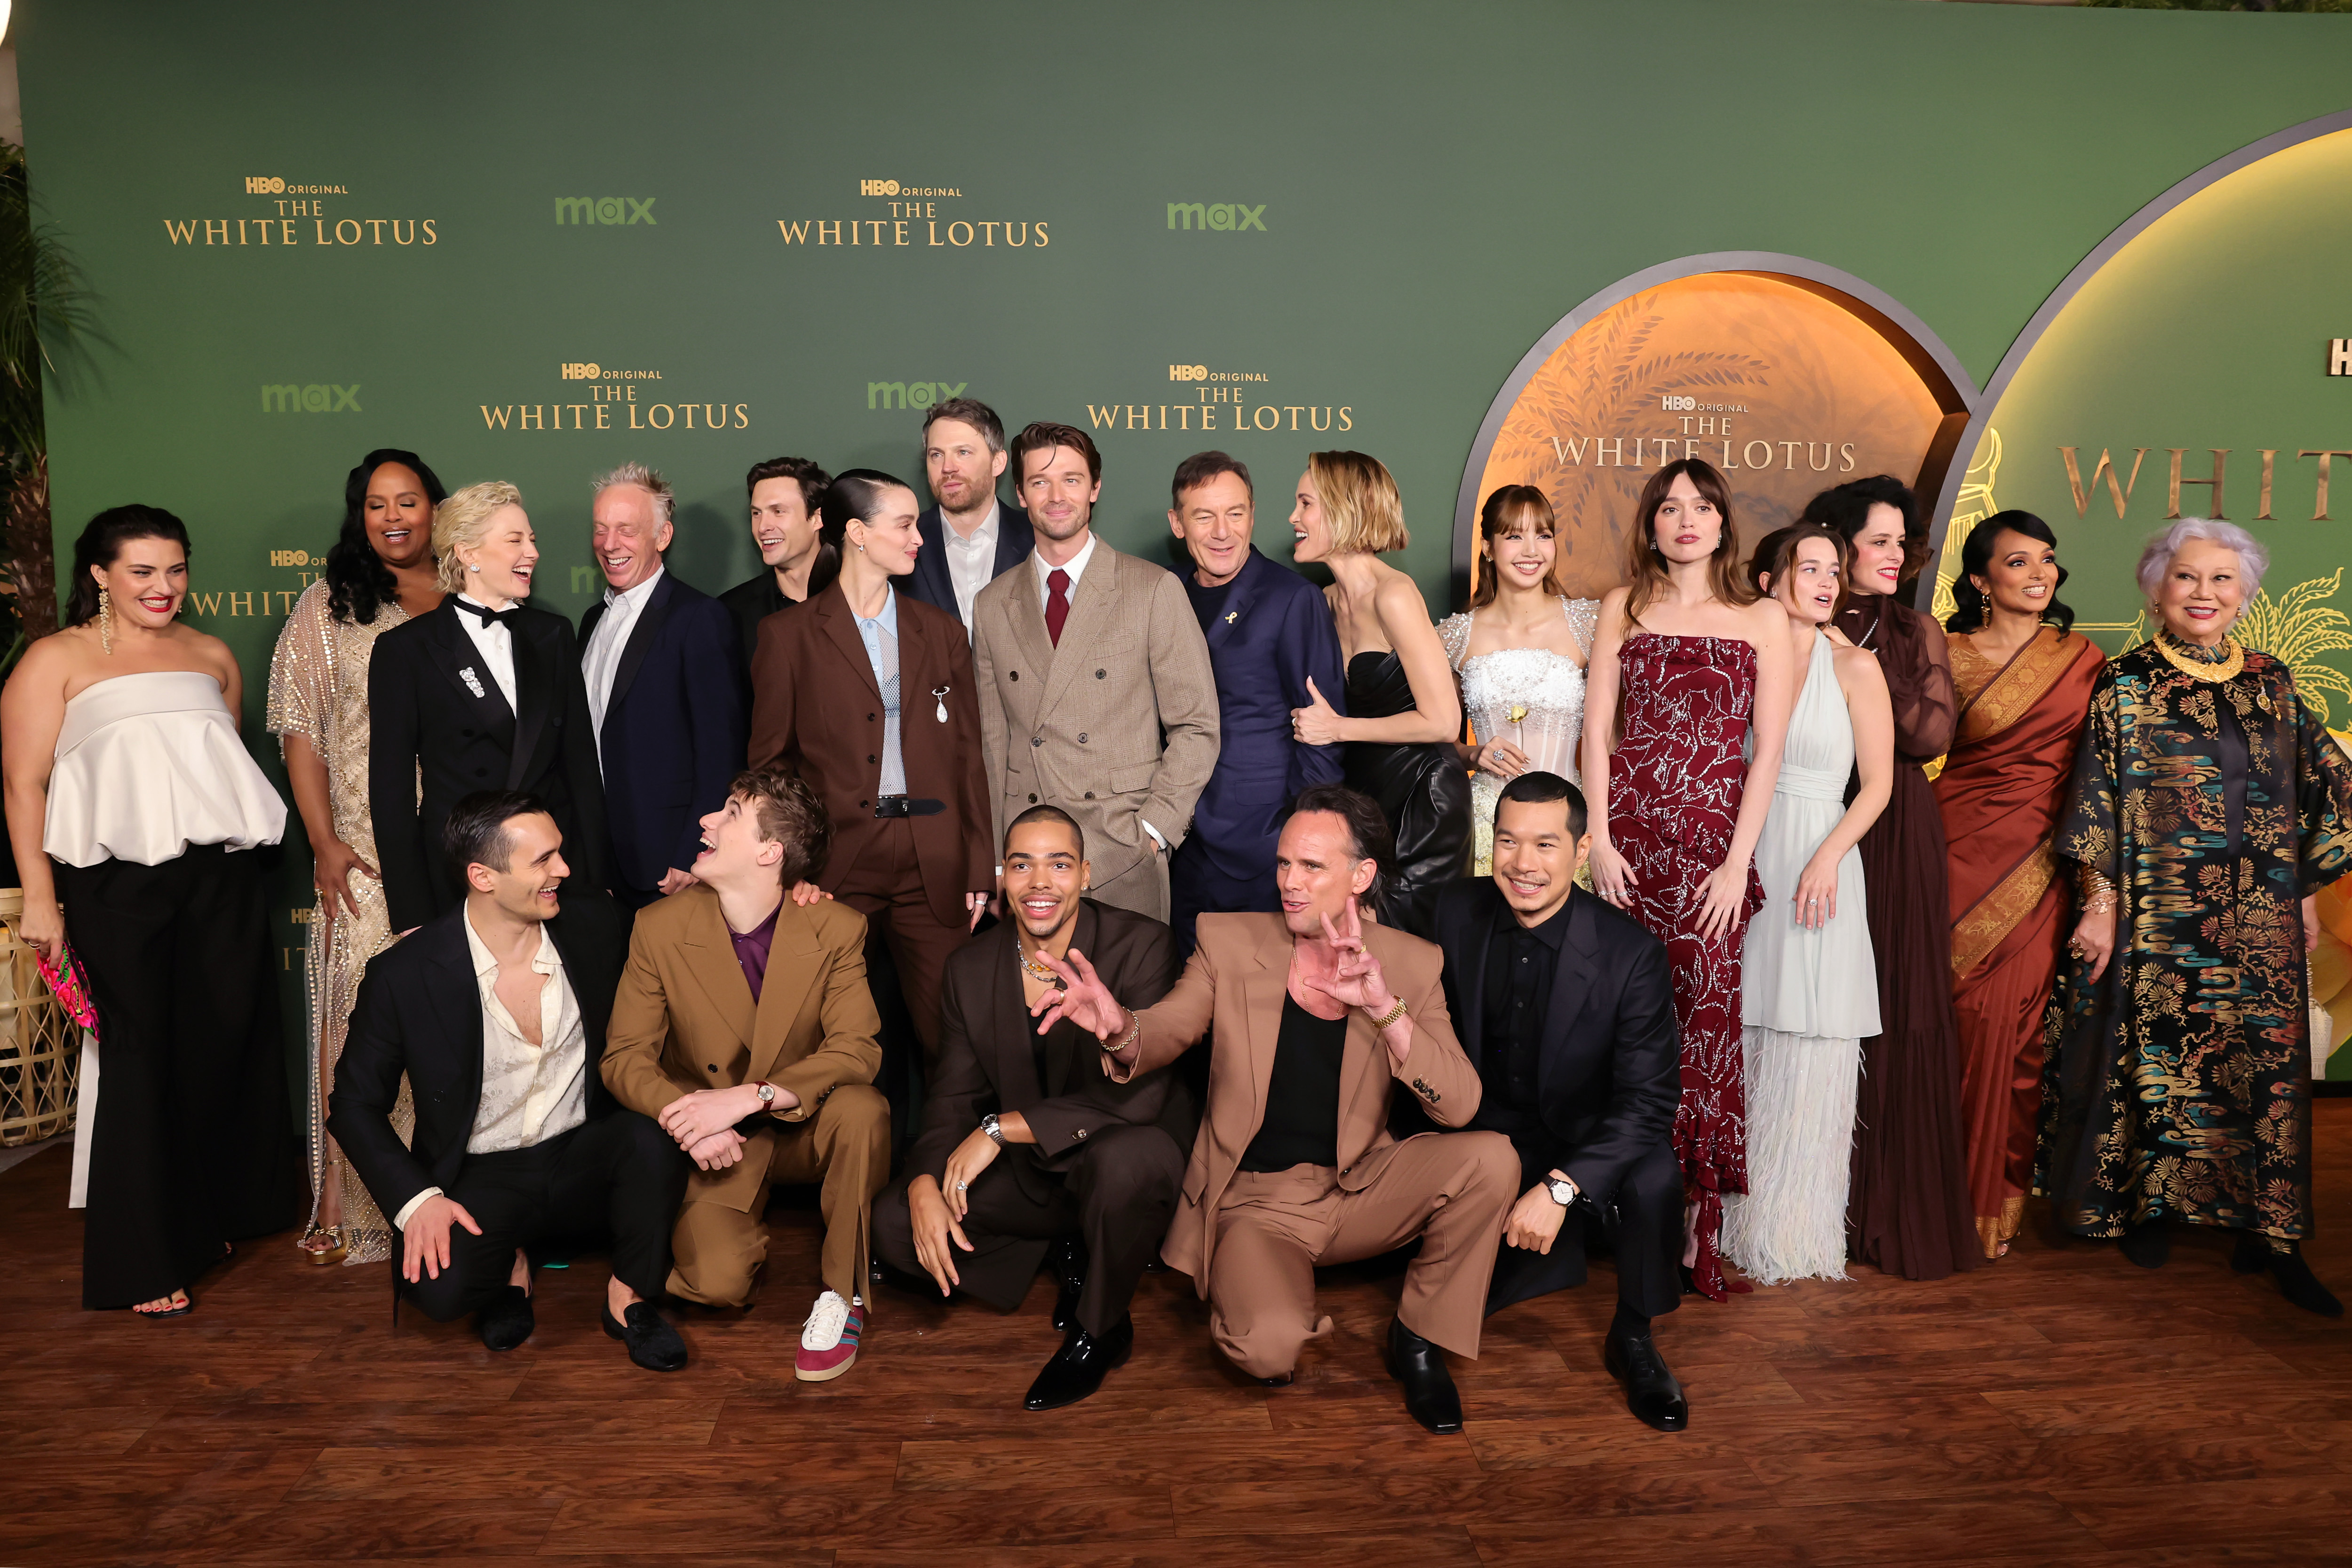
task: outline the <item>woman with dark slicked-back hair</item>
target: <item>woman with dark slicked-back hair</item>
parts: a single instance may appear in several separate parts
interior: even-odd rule
[[[2043,1005],[2056,979],[2073,896],[2053,850],[2056,829],[2103,654],[2070,627],[2074,614],[2057,596],[2066,578],[2049,524],[2031,513],[2011,509],[1978,522],[1966,538],[1948,629],[1958,708],[1956,733],[1933,788],[1949,849],[1953,997],[1961,1052],[1961,1106],[1969,1187],[1980,1250],[1987,1260],[2001,1257],[2020,1228],[2035,1159],[2043,1081]]]
[[[1865,1040],[1848,1226],[1853,1257],[1890,1273],[1927,1281],[1973,1267],[1980,1256],[1970,1215],[1958,1098],[1959,1049],[1948,977],[1952,953],[1947,843],[1925,765],[1944,753],[1951,742],[1956,707],[1949,655],[1943,630],[1901,598],[1928,555],[1916,497],[1896,479],[1878,475],[1822,491],[1806,505],[1801,520],[1831,527],[1846,539],[1851,554],[1847,603],[1835,621],[1838,631],[1879,659],[1894,707],[1895,767],[1892,798],[1860,844],[1866,885],[1902,891],[1901,895],[1870,899],[1868,910],[1883,1031]]]
[[[290,1131],[264,878],[252,848],[281,839],[286,808],[240,740],[241,674],[226,644],[177,621],[188,591],[188,533],[179,518],[154,507],[123,506],[98,514],[76,541],[66,628],[32,644],[0,694],[0,750],[8,827],[24,886],[18,936],[58,975],[77,959],[95,1009],[103,1063],[101,1095],[95,1055],[86,1055],[81,1094],[89,1152],[82,1304],[167,1319],[193,1311],[187,1289],[237,1240],[286,1229],[300,1213],[299,1167]]]
[[[1724,1198],[1748,1190],[1740,996],[1745,927],[1764,899],[1754,861],[1774,791],[1797,685],[1789,616],[1744,576],[1729,488],[1722,474],[1701,458],[1667,463],[1645,481],[1626,540],[1628,584],[1605,595],[1589,672],[1581,762],[1590,812],[1593,886],[1601,897],[1636,917],[1668,947],[1681,1051],[1681,1091],[1672,1136],[1692,1213],[1685,1254],[1688,1282],[1713,1301],[1750,1288],[1727,1279],[1718,1245]]]
[[[432,546],[432,517],[446,492],[434,472],[413,451],[381,449],[369,453],[346,478],[344,522],[320,579],[304,591],[282,628],[272,661],[265,727],[279,737],[289,780],[311,852],[318,900],[308,930],[307,979],[311,1032],[307,1115],[312,1209],[299,1246],[314,1264],[377,1262],[388,1256],[392,1228],[324,1131],[326,1103],[360,979],[368,961],[392,940],[369,810],[369,665],[378,635],[438,606],[442,598]],[[404,1097],[394,1119],[404,1134],[414,1113]]]

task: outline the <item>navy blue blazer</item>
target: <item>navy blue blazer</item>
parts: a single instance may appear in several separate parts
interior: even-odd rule
[[[945,526],[936,505],[920,513],[918,523],[921,542],[911,575],[898,590],[908,597],[937,607],[961,620],[945,551]],[[999,529],[991,580],[1026,559],[1034,549],[1034,531],[1024,509],[1005,504],[999,498]],[[971,628],[965,626],[968,640]]]
[[[614,888],[641,903],[651,898],[667,869],[689,869],[700,848],[699,817],[724,806],[729,785],[746,764],[749,700],[734,622],[725,606],[665,571],[634,625],[619,660],[599,739]],[[584,613],[580,634],[583,675],[587,645],[606,607],[601,601]]]
[[[1204,631],[1220,703],[1221,749],[1214,769],[1197,800],[1187,845],[1199,844],[1212,870],[1223,877],[1263,884],[1269,894],[1280,820],[1291,800],[1309,786],[1342,782],[1344,746],[1303,746],[1291,738],[1291,710],[1308,705],[1308,677],[1336,710],[1345,714],[1345,668],[1334,620],[1321,591],[1305,578],[1262,555],[1254,546],[1230,588],[1224,608]]]

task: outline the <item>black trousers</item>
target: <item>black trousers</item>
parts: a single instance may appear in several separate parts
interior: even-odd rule
[[[962,1291],[1005,1312],[1018,1308],[1052,1241],[1076,1237],[1086,1245],[1089,1261],[1076,1316],[1088,1334],[1105,1335],[1126,1316],[1138,1282],[1166,1234],[1182,1178],[1186,1156],[1158,1126],[1116,1125],[1096,1132],[1063,1171],[1033,1171],[1045,1185],[1043,1199],[1032,1195],[1008,1166],[1012,1159],[1029,1159],[1028,1150],[1017,1145],[1005,1151],[973,1182],[962,1230],[976,1250],[969,1254],[950,1246]],[[873,1206],[873,1239],[877,1256],[902,1272],[926,1278],[913,1245],[907,1181],[891,1186]]]
[[[124,1308],[184,1288],[224,1256],[227,1242],[284,1230],[300,1220],[308,1197],[288,1101],[288,1071],[267,924],[266,890],[257,854],[207,844],[152,867],[111,859],[85,869],[52,862],[69,940],[84,966],[99,1017],[101,1064],[85,1217],[83,1306],[94,1309]]]
[[[479,1237],[453,1225],[450,1264],[438,1276],[400,1285],[406,1297],[433,1320],[445,1322],[482,1308],[509,1283],[516,1250],[547,1239],[610,1236],[614,1275],[648,1301],[659,1300],[671,1267],[671,1232],[686,1191],[692,1163],[655,1121],[637,1113],[618,1110],[529,1148],[467,1155],[446,1196],[467,1211],[483,1231]],[[395,1244],[393,1261],[399,1266],[403,1249]]]
[[[1223,873],[1213,864],[1202,836],[1194,831],[1178,848],[1170,864],[1171,925],[1176,936],[1180,956],[1188,959],[1196,945],[1196,922],[1202,913],[1273,912],[1279,909],[1279,898],[1274,883],[1271,847],[1263,872],[1241,880]]]
[[[1679,1166],[1669,1145],[1662,1143],[1631,1168],[1608,1213],[1596,1216],[1583,1200],[1567,1217],[1549,1254],[1502,1243],[1489,1289],[1486,1310],[1489,1314],[1511,1304],[1585,1282],[1588,1232],[1597,1231],[1615,1249],[1619,1302],[1630,1312],[1653,1318],[1675,1311],[1681,1301],[1679,1263],[1683,1233],[1684,1186]],[[1549,1151],[1521,1144],[1522,1193],[1545,1178],[1553,1165]]]

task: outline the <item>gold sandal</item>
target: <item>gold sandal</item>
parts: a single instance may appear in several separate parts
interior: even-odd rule
[[[307,1229],[297,1244],[314,1266],[326,1267],[341,1262],[348,1254],[348,1241],[341,1226],[321,1227],[313,1225]],[[327,1239],[332,1245],[323,1246],[312,1245],[317,1239]]]

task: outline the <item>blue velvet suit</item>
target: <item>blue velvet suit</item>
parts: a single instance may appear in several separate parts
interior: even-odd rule
[[[689,868],[700,847],[699,817],[725,805],[728,786],[745,765],[749,707],[736,626],[726,606],[665,572],[631,628],[617,667],[598,743],[612,853],[609,860],[614,893],[627,908],[650,904],[667,870]],[[582,659],[605,607],[601,602],[585,612],[581,630]]]
[[[1337,710],[1345,713],[1345,670],[1333,618],[1320,591],[1307,580],[1253,549],[1204,631],[1220,701],[1222,747],[1215,768],[1195,805],[1192,828],[1171,865],[1171,923],[1185,954],[1193,948],[1193,924],[1198,914],[1276,910],[1274,863],[1282,815],[1297,794],[1310,786],[1341,781],[1344,747],[1300,746],[1291,738],[1290,711],[1307,705],[1307,678]]]

